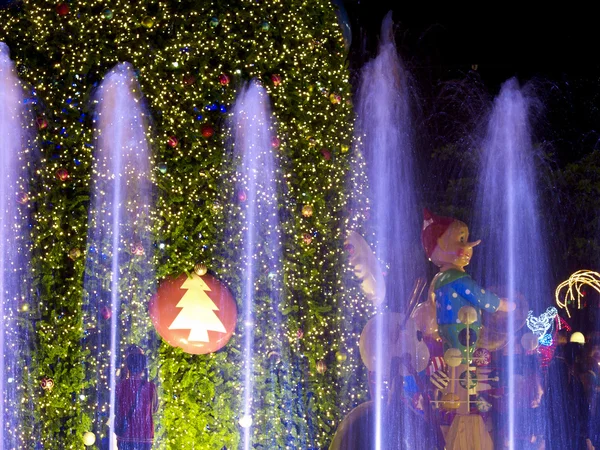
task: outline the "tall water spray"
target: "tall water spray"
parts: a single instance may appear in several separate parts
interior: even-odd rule
[[[115,410],[115,389],[120,365],[128,345],[135,344],[147,348],[151,334],[147,313],[147,301],[153,288],[154,272],[152,262],[151,223],[150,219],[152,195],[150,146],[147,140],[148,119],[143,106],[141,91],[132,67],[127,63],[120,63],[108,73],[99,88],[96,98],[95,139],[92,192],[89,218],[88,253],[84,283],[84,348],[90,352],[87,362],[86,373],[91,386],[82,393],[82,400],[95,410],[95,430],[103,437],[108,433],[106,425],[112,426]],[[115,448],[114,439],[110,436],[103,441],[103,447]]]
[[[280,173],[277,155],[272,145],[273,127],[268,95],[263,87],[254,80],[240,90],[233,108],[231,122],[234,156],[237,162],[236,179],[236,200],[240,205],[240,217],[242,233],[242,301],[244,329],[242,333],[244,362],[242,375],[243,389],[242,410],[240,414],[240,425],[243,430],[243,449],[252,448],[253,433],[264,427],[266,417],[257,417],[259,411],[280,409],[278,405],[263,405],[264,389],[274,389],[274,386],[256,386],[253,373],[259,370],[268,370],[269,361],[268,354],[282,355],[282,343],[283,335],[281,318],[277,308],[281,294],[282,260],[281,232],[278,209],[278,192]],[[263,437],[262,441],[270,441],[272,437]],[[273,446],[277,444],[273,435]]]
[[[519,86],[517,80],[511,79],[505,83],[494,103],[485,139],[482,144],[482,155],[475,218],[472,229],[473,239],[482,239],[482,244],[474,249],[473,267],[476,277],[488,286],[496,287],[500,295],[513,301],[524,299],[536,316],[545,311],[546,307],[551,306],[553,299],[546,242],[549,237],[541,221],[543,216],[538,197],[537,164],[536,151],[533,145],[530,127],[530,114],[534,103]],[[531,407],[521,404],[516,396],[516,377],[524,375],[525,367],[515,350],[519,344],[519,329],[524,324],[515,322],[516,313],[508,315],[506,330],[496,330],[501,334],[506,332],[510,340],[505,350],[507,354],[501,380],[507,387],[507,414],[498,425],[501,429],[500,436],[509,443],[511,449],[520,448],[515,439],[520,427],[542,419],[538,411],[530,410],[529,416],[517,416]]]
[[[29,441],[24,430],[24,408],[30,407],[31,396],[27,399],[30,383],[26,369],[31,363],[29,317],[27,308],[30,304],[28,233],[28,194],[32,120],[26,106],[26,95],[10,58],[8,47],[0,41],[0,352],[0,393],[2,397],[0,416],[0,448],[24,448]]]
[[[366,165],[368,184],[367,194],[370,201],[370,219],[368,223],[374,235],[374,250],[379,260],[385,264],[387,273],[386,302],[390,310],[406,313],[408,299],[415,281],[424,271],[420,264],[422,252],[420,245],[420,235],[421,213],[418,208],[413,141],[413,128],[408,74],[401,64],[394,41],[392,16],[390,12],[383,21],[378,55],[362,69],[357,105],[356,137],[358,142],[358,149],[363,155]],[[375,449],[385,448],[382,426],[382,410],[385,393],[382,362],[388,358],[382,356],[389,350],[383,348],[382,321],[378,320],[376,328],[376,359],[378,366],[375,372]],[[401,445],[411,448],[411,433],[407,431]],[[404,426],[411,426],[407,419]]]

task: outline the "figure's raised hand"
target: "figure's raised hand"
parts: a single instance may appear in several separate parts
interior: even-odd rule
[[[516,307],[516,303],[511,301],[506,298],[501,298],[500,300],[500,304],[498,308],[498,311],[506,312],[510,312],[515,311]]]

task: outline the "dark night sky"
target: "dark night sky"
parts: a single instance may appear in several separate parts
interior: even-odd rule
[[[361,66],[375,55],[381,21],[388,11],[393,11],[398,51],[407,69],[417,81],[424,104],[436,95],[436,91],[442,83],[466,78],[473,64],[477,64],[477,77],[490,96],[496,96],[503,82],[515,76],[523,85],[530,81],[536,85],[536,93],[544,107],[543,113],[547,129],[543,138],[552,142],[559,164],[574,161],[600,147],[600,84],[600,28],[597,15],[588,7],[572,11],[562,5],[560,10],[549,7],[530,12],[481,4],[475,8],[459,7],[454,5],[441,7],[425,2],[420,6],[414,2],[378,0],[344,0],[352,28],[353,39],[350,55],[351,68],[355,81]]]

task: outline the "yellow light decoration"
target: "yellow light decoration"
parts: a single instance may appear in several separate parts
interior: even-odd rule
[[[580,270],[575,272],[566,280],[557,286],[555,293],[555,300],[558,307],[564,309],[570,318],[569,303],[573,303],[577,305],[577,309],[582,309],[581,300],[583,296],[583,288],[587,286],[595,290],[600,294],[600,275],[598,272],[587,270]]]

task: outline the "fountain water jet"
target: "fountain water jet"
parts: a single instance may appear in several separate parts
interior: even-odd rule
[[[30,388],[32,384],[25,367],[30,366],[31,358],[30,346],[32,341],[29,328],[29,311],[26,306],[31,308],[29,271],[28,214],[27,210],[29,177],[30,147],[32,140],[32,118],[25,104],[26,95],[10,57],[8,47],[0,41],[0,253],[0,392],[2,396],[2,410],[0,414],[0,448],[24,448],[31,437],[25,429],[26,419],[20,411],[31,402]]]
[[[86,374],[88,379],[97,381],[83,393],[95,412],[95,427],[104,435],[107,431],[104,425],[112,427],[115,411],[115,389],[118,373],[118,364],[125,355],[126,344],[136,344],[148,348],[152,334],[147,332],[152,329],[149,322],[146,303],[155,279],[152,258],[151,223],[150,219],[152,195],[150,146],[147,140],[148,118],[143,105],[140,88],[131,65],[123,62],[111,70],[100,85],[96,98],[96,142],[94,154],[93,181],[88,234],[88,258],[86,264],[84,311],[85,335],[83,345],[90,353],[90,361]],[[102,445],[115,448],[114,436],[109,435]]]
[[[282,261],[281,231],[278,208],[279,163],[272,144],[273,134],[273,121],[270,111],[269,98],[264,88],[256,80],[241,89],[234,104],[230,126],[232,135],[234,155],[237,165],[236,199],[240,204],[243,256],[242,269],[243,277],[242,294],[244,325],[243,337],[244,369],[242,377],[243,387],[243,411],[240,418],[240,424],[243,429],[243,449],[252,448],[252,430],[257,428],[255,412],[261,410],[258,406],[261,389],[273,389],[274,386],[255,386],[253,373],[259,367],[267,367],[270,363],[263,357],[274,352],[282,357],[281,364],[286,364],[282,349],[282,319],[276,309],[281,295]],[[268,296],[274,307],[270,307],[261,297]],[[259,291],[257,286],[266,284],[266,290]],[[273,446],[277,445],[273,436]],[[268,272],[266,278],[264,267]]]
[[[406,313],[408,299],[416,279],[423,273],[419,234],[421,214],[417,207],[418,203],[413,141],[413,129],[411,107],[411,96],[409,78],[399,59],[394,41],[391,11],[383,21],[378,56],[362,68],[357,105],[356,138],[367,167],[368,192],[371,208],[371,218],[368,224],[373,227],[375,254],[387,267],[386,302],[390,310]],[[387,448],[382,427],[384,399],[387,395],[382,365],[386,351],[383,347],[382,320],[376,322],[376,359],[374,403],[375,411],[374,436],[376,449]],[[410,437],[413,433],[407,431],[402,443],[388,444],[414,448]],[[403,418],[404,426],[411,427],[411,420],[406,413]]]
[[[482,154],[473,232],[473,238],[482,238],[482,244],[476,249],[473,264],[476,277],[486,285],[501,288],[501,295],[510,299],[524,298],[535,313],[543,312],[553,299],[549,268],[549,257],[545,241],[547,237],[540,218],[540,204],[537,193],[536,154],[532,141],[530,125],[530,114],[535,104],[519,86],[516,80],[512,79],[505,83],[494,103],[485,139],[482,145]],[[520,448],[516,443],[516,431],[524,419],[533,420],[533,416],[516,419],[517,405],[515,377],[524,368],[514,352],[519,340],[513,340],[522,324],[515,323],[515,314],[509,314],[505,331],[510,338],[503,372],[508,389],[507,397],[508,401],[506,421],[502,426],[501,436],[506,439],[510,448]]]

